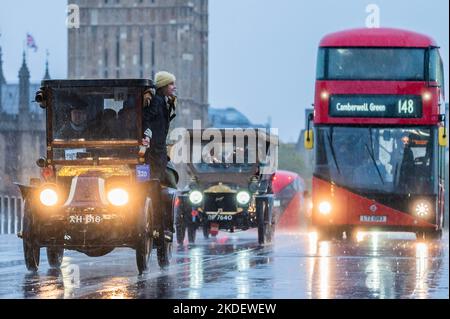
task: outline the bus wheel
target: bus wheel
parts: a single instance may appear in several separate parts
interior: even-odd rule
[[[32,209],[30,204],[28,200],[26,200],[24,206],[23,229],[23,248],[25,263],[28,270],[32,272],[37,272],[39,267],[40,259],[40,247],[37,243],[37,240],[35,234],[35,229],[36,225]]]

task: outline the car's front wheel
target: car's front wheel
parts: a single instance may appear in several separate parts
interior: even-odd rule
[[[24,204],[23,230],[23,248],[25,263],[28,271],[37,272],[39,267],[40,259],[40,247],[37,243],[37,239],[35,233],[36,229],[35,221],[35,217],[31,208],[30,202],[27,199]]]
[[[140,275],[147,271],[150,258],[153,247],[153,219],[152,206],[150,200],[151,199],[147,199],[147,203],[145,211],[145,215],[144,224],[140,231],[140,236],[137,241],[136,248],[136,261],[138,270]]]
[[[270,220],[270,216],[269,207],[268,203],[264,200],[258,200],[256,208],[257,219],[258,231],[258,241],[260,245],[271,243],[273,234],[273,226]]]

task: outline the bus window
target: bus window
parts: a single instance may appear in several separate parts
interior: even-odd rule
[[[318,80],[370,80],[377,81],[386,80],[409,81],[424,81],[425,77],[425,49],[409,48],[325,48],[319,51],[318,72]]]
[[[440,86],[444,96],[445,96],[444,91],[445,90],[444,75],[443,63],[439,53],[438,49],[432,49],[430,50],[430,54],[429,73],[430,81],[437,82],[439,86]]]

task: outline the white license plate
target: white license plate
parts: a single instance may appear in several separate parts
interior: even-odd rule
[[[100,224],[103,220],[103,218],[101,216],[97,215],[71,215],[73,216],[69,216],[69,223],[72,224]]]
[[[208,214],[208,220],[211,221],[222,221],[226,222],[227,221],[231,221],[233,220],[233,216],[231,215],[218,215]]]
[[[380,223],[386,223],[387,221],[387,216],[360,216],[360,221],[363,222]]]

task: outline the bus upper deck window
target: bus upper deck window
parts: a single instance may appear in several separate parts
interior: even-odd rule
[[[326,56],[326,49],[324,48],[320,48],[318,53],[317,64],[317,78],[318,80],[322,80],[325,79],[326,75],[325,69],[326,61],[325,62]]]

